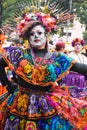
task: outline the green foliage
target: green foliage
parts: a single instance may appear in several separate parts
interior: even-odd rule
[[[65,10],[69,11],[70,7],[69,2],[69,0],[56,0],[55,1],[57,1],[58,1],[59,5],[60,3],[60,7],[61,7],[63,11]],[[53,0],[53,3],[54,1]]]
[[[85,40],[86,46],[87,44],[87,32],[86,30],[83,34],[83,39]]]
[[[82,1],[79,0],[80,2],[75,1],[77,2],[73,2],[73,12],[76,14],[79,19],[81,23],[87,25],[87,0],[80,0]]]
[[[61,6],[62,6],[64,10],[68,10],[69,12],[70,8],[69,0],[62,0],[61,2]]]
[[[23,13],[24,9],[24,5],[25,7],[27,4],[27,8],[29,4],[30,6],[34,3],[36,6],[37,4],[39,8],[39,0],[2,0],[2,2],[0,2],[0,26],[1,26],[6,23],[8,23],[9,19],[11,23],[12,21],[14,26],[15,25],[14,16],[15,13],[15,16],[20,16],[21,13],[23,16],[24,11]],[[45,1],[47,4],[51,2],[54,6],[54,3],[56,8],[57,7],[59,10],[63,11],[67,10],[66,11],[68,10],[68,12],[70,7],[69,2],[69,0],[42,0],[42,5]],[[60,4],[58,6],[56,3],[55,5],[56,2]],[[59,8],[60,6],[60,9]],[[25,11],[26,13],[26,10]]]
[[[18,0],[2,0],[0,3],[0,27],[5,23],[7,23],[12,15],[14,11],[15,12],[16,11],[15,7],[17,6]],[[19,1],[20,1],[21,0],[19,0]]]

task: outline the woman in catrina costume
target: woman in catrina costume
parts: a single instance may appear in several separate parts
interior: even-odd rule
[[[81,130],[85,129],[87,122],[87,104],[86,97],[78,98],[80,99],[71,97],[67,87],[58,86],[56,83],[60,80],[67,74],[69,70],[72,70],[79,73],[84,74],[85,78],[87,75],[87,65],[76,63],[73,59],[69,58],[64,54],[61,53],[57,54],[54,52],[48,52],[48,48],[47,33],[52,30],[56,28],[56,20],[55,18],[43,13],[39,12],[40,13],[30,14],[26,14],[22,21],[19,24],[17,28],[19,33],[23,36],[23,38],[28,40],[30,45],[30,48],[26,50],[28,51],[23,51],[22,48],[15,47],[5,48],[3,51],[2,57],[0,59],[0,79],[3,86],[6,86],[7,89],[9,94],[8,98],[4,106],[1,108],[0,113],[0,130],[56,130],[78,130],[82,129]],[[4,69],[7,65],[15,72],[17,80],[18,85],[15,84],[17,83],[10,83],[6,76]]]

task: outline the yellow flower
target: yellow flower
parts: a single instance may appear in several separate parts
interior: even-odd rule
[[[18,105],[17,106],[18,110],[21,110],[19,111],[25,112],[27,109],[28,102],[28,98],[26,94],[22,95],[24,96],[21,95],[18,99]]]
[[[29,74],[31,72],[32,68],[30,65],[31,64],[26,64],[24,67],[24,73]]]
[[[46,74],[46,68],[44,67],[37,67],[39,68],[34,68],[32,75],[34,82],[36,82],[37,83],[42,81],[42,79],[43,81]]]

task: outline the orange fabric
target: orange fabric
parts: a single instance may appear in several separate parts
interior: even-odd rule
[[[2,53],[2,44],[3,46],[5,39],[6,41],[6,38],[4,34],[0,34],[0,39],[2,42],[0,45],[0,53]]]
[[[0,96],[6,92],[7,92],[6,88],[0,85]]]
[[[4,34],[0,34],[0,40],[2,41],[2,45],[6,39],[5,35]]]
[[[5,93],[7,92],[6,88],[0,85],[0,96]],[[1,105],[0,103],[0,109],[2,105],[3,106],[5,102],[5,100]]]

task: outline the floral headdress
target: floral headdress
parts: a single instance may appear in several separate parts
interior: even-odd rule
[[[74,47],[76,42],[79,43],[81,43],[82,47],[85,43],[85,41],[84,40],[79,38],[75,38],[74,40],[73,38],[72,45]]]
[[[64,18],[66,17],[62,14],[65,14],[66,16],[67,12],[66,10],[62,11],[62,8],[61,8],[58,0],[53,1],[49,0],[38,0],[32,1],[34,0],[30,1],[28,1],[30,2],[26,4],[25,2],[21,5],[19,5],[19,6],[21,10],[18,12],[18,16],[20,11],[21,12],[22,9],[22,13],[23,11],[24,10],[24,11],[22,19],[21,16],[19,19],[17,18],[16,17],[16,21],[21,19],[20,24],[19,22],[17,28],[19,35],[21,35],[23,31],[27,24],[28,24],[33,20],[37,20],[43,23],[43,24],[46,28],[47,31],[50,32],[53,30],[55,31],[57,28],[58,24],[60,24],[62,20],[63,23],[63,19],[60,17],[64,17]],[[24,8],[23,7],[24,4]]]
[[[56,30],[57,28],[57,23],[55,18],[50,16],[51,15],[47,14],[41,12],[38,12],[34,13],[29,13],[25,14],[25,18],[24,16],[23,20],[21,20],[17,28],[19,35],[21,35],[24,29],[27,25],[33,21],[39,21],[43,23],[43,24],[46,28],[46,29],[48,32],[52,30]]]

